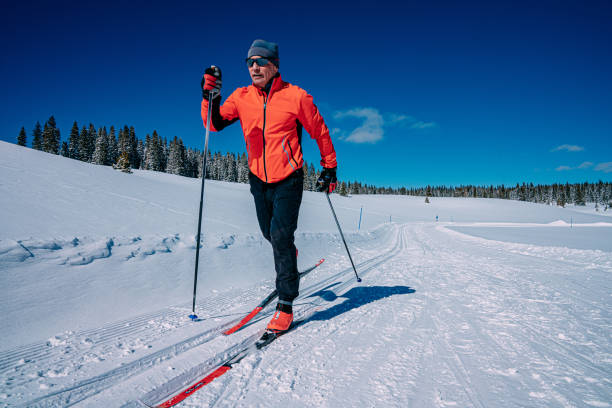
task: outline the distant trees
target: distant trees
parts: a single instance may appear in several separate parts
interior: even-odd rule
[[[103,127],[98,130],[96,137],[95,146],[94,151],[92,157],[92,163],[100,165],[106,165],[113,164],[108,162],[108,137],[106,127]]]
[[[434,187],[403,189],[391,189],[393,194],[409,195],[431,197],[465,197],[488,198],[507,199],[562,206],[569,204],[583,206],[588,202],[597,203],[607,208],[612,198],[612,183],[600,181],[596,183],[556,184],[546,185],[518,184],[514,187],[496,186],[470,186],[448,187],[444,186]],[[368,186],[366,194],[374,194],[374,188]]]
[[[70,134],[68,142],[68,157],[70,158],[80,160],[79,139],[79,129],[76,120],[73,124]]]
[[[42,150],[42,129],[40,123],[37,121],[32,134],[33,137],[32,142],[32,148],[36,150]]]
[[[26,146],[27,142],[27,138],[25,129],[26,128],[22,127],[18,136],[17,140],[17,144],[21,146]]]
[[[121,171],[126,173],[130,173],[132,172],[130,167],[129,156],[127,152],[123,152],[119,157],[117,163],[113,165],[113,169],[114,168]]]
[[[42,150],[48,153],[59,154],[61,142],[60,132],[56,125],[55,118],[52,116],[45,122],[44,129],[42,132]]]
[[[183,144],[182,140],[175,136],[173,140],[170,143],[166,172],[171,174],[180,175],[186,175],[187,159],[187,153],[184,145]]]
[[[32,148],[82,161],[114,167],[129,172],[131,168],[162,172],[189,177],[202,177],[203,152],[186,147],[181,138],[174,136],[170,143],[155,130],[143,140],[137,138],[134,127],[126,125],[120,128],[117,137],[115,127],[100,127],[97,131],[93,124],[79,128],[78,122],[74,121],[67,141],[62,142],[55,119],[52,115],[45,123],[44,128],[37,121],[32,132]],[[473,185],[451,186],[429,186],[418,188],[391,188],[340,180],[336,192],[342,195],[365,194],[383,194],[423,196],[427,202],[436,197],[463,197],[507,199],[564,206],[568,204],[583,205],[596,202],[598,211],[600,206],[606,211],[612,204],[612,183],[608,182],[540,185],[521,183],[512,187],[501,185],[477,186]],[[238,154],[217,152],[212,154],[209,150],[207,157],[206,178],[216,180],[231,182],[248,183],[249,174],[248,159],[245,153]],[[315,191],[316,183],[320,173],[312,163],[303,162],[304,190]],[[27,146],[26,130],[22,127],[17,138],[17,144]]]

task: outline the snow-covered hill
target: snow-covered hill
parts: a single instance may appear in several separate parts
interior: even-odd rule
[[[326,262],[303,281],[297,310],[311,311],[305,324],[260,353],[256,353],[185,401],[184,406],[305,406],[490,407],[610,406],[612,392],[611,318],[612,226],[608,214],[510,201],[478,199],[432,199],[429,205],[420,197],[380,196],[331,197],[363,281],[357,285],[323,194],[304,194],[297,239],[301,269],[325,256]],[[200,181],[142,170],[128,174],[0,142],[0,323],[5,330],[0,343],[0,406],[132,406],[143,395],[154,395],[159,386],[192,370],[263,328],[272,310],[241,331],[229,337],[214,336],[214,329],[245,314],[272,289],[274,275],[270,245],[260,237],[248,186],[207,181],[197,312],[203,320],[190,322],[196,227]]]

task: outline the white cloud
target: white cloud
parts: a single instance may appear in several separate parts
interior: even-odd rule
[[[371,108],[357,108],[338,112],[333,116],[337,119],[352,118],[363,119],[363,123],[349,134],[344,140],[356,143],[375,143],[381,140],[384,134],[384,119],[377,109]]]
[[[372,108],[356,108],[344,111],[339,111],[334,114],[334,118],[338,120],[349,118],[354,118],[364,120],[360,126],[349,132],[345,132],[338,128],[334,128],[331,134],[338,135],[343,140],[356,143],[369,143],[373,144],[383,139],[386,128],[393,127],[402,127],[412,129],[425,129],[437,126],[434,122],[428,122],[420,121],[410,115],[393,113],[389,113],[381,114],[378,109]]]
[[[606,163],[601,163],[597,165],[594,169],[596,171],[601,171],[605,173],[609,173],[612,172],[612,162],[604,162]]]
[[[583,151],[585,147],[575,145],[563,144],[551,150],[552,152],[566,150],[564,151],[572,152],[576,152]]]
[[[385,125],[390,126],[394,126],[407,127],[413,129],[424,129],[431,128],[437,126],[435,122],[426,122],[418,120],[414,117],[406,114],[389,113],[384,115]]]
[[[564,165],[559,166],[554,170],[559,171],[567,171],[581,169],[587,169],[593,167],[594,163],[586,161],[576,167],[572,167]],[[612,162],[604,162],[606,163],[601,163],[594,167],[594,171],[601,171],[605,173],[609,173],[612,172]]]

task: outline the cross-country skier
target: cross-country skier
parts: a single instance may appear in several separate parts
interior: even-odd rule
[[[219,131],[240,119],[248,154],[250,190],[254,198],[258,221],[263,235],[272,244],[276,273],[276,286],[279,296],[276,312],[266,328],[270,331],[279,332],[288,330],[293,320],[292,302],[298,296],[299,280],[297,266],[297,250],[294,244],[294,238],[302,197],[304,174],[301,142],[303,127],[316,140],[321,154],[322,173],[317,182],[317,190],[331,192],[336,188],[336,154],[326,125],[313,101],[312,96],[302,89],[282,80],[279,71],[279,51],[276,43],[258,39],[253,42],[247,53],[246,63],[253,85],[236,89],[221,106],[221,71],[216,65],[206,69],[201,85],[203,90],[201,113],[206,127],[209,98],[212,94],[211,131]]]

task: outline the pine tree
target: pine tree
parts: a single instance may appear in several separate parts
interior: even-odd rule
[[[574,204],[579,206],[583,206],[587,205],[585,203],[584,194],[580,184],[578,184],[575,189]]]
[[[33,135],[32,144],[32,148],[36,150],[42,150],[42,129],[40,123],[37,121],[32,134]]]
[[[185,149],[182,140],[175,136],[173,140],[170,143],[168,163],[167,165],[166,172],[171,174],[180,175],[184,175],[185,159]]]
[[[159,171],[165,171],[166,167],[167,167],[167,163],[169,152],[169,148],[167,140],[166,136],[165,138],[164,136],[163,141],[160,137],[161,145],[161,163],[162,169]]]
[[[51,139],[53,136],[53,131],[50,127],[48,121],[46,121],[44,126],[42,134],[42,138],[41,149],[43,151],[48,152],[51,147]]]
[[[64,157],[69,157],[69,149],[68,144],[65,140],[64,142],[63,140],[61,150],[61,155]]]
[[[26,128],[22,127],[18,136],[17,140],[17,144],[20,146],[26,146],[27,142],[27,138],[25,129]]]
[[[95,148],[97,133],[94,125],[90,122],[89,128],[82,127],[85,132],[81,131],[80,142],[81,142],[80,149],[80,160],[87,162],[91,162]]]
[[[224,180],[228,182],[237,182],[237,174],[236,159],[234,155],[234,154],[227,153],[226,158],[226,171],[225,178]]]
[[[565,188],[565,203],[571,203],[574,201],[573,192],[569,183],[566,183]]]
[[[130,163],[132,168],[140,168],[140,158],[138,154],[138,141],[135,134],[135,130],[133,126],[130,126],[128,133],[129,153]]]
[[[314,166],[311,162],[308,172],[307,182],[305,184],[305,188],[307,184],[307,191],[315,191],[316,184],[318,177]]]
[[[99,129],[97,133],[95,148],[94,152],[92,156],[92,163],[100,165],[104,165],[106,162],[108,154],[108,147],[107,142],[108,144],[106,128],[105,127]]]
[[[79,129],[78,125],[76,121],[74,121],[70,134],[68,144],[68,157],[75,159],[80,159],[80,142]]]
[[[237,169],[237,181],[240,183],[248,183],[249,181],[249,176],[248,159],[245,153],[242,153],[242,154],[238,160]]]
[[[130,165],[129,160],[129,156],[127,152],[123,152],[120,156],[117,163],[112,167],[123,172],[127,173],[131,173]]]
[[[162,164],[162,157],[163,151],[160,143],[160,139],[155,129],[152,136],[149,141],[149,146],[146,147],[145,167],[147,170],[158,171],[163,171]]]
[[[190,177],[196,178],[198,171],[198,151],[191,149],[187,149],[187,152],[185,166],[185,176]]]
[[[88,162],[90,158],[88,152],[90,149],[90,139],[89,141],[90,136],[87,127],[83,126],[80,133],[79,138],[78,159],[82,161]]]
[[[118,155],[120,156],[125,153],[128,155],[128,159],[130,159],[131,146],[129,128],[125,124],[123,128],[119,130],[118,141]]]
[[[557,198],[557,205],[561,207],[565,207],[567,201],[566,199],[565,190],[562,188],[560,188]]]
[[[117,140],[115,134],[115,127],[111,125],[109,133],[107,136],[107,157],[105,161],[105,165],[111,165],[117,162],[118,156],[118,147]]]
[[[137,144],[138,169],[144,169],[144,155],[145,157],[144,150],[144,145],[142,141],[138,139]]]
[[[151,153],[151,135],[147,134],[145,137],[144,147],[144,151],[142,157],[142,168],[145,170],[149,170],[149,156]]]
[[[207,151],[206,168],[206,173],[205,178],[209,179],[214,180],[214,167],[215,167],[212,155],[210,151],[211,150]]]
[[[56,122],[52,115],[45,124],[44,129],[42,135],[42,150],[49,153],[55,154],[59,154],[60,142],[60,136],[59,129],[57,129]]]

